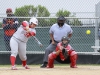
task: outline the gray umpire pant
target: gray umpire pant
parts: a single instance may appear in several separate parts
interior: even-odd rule
[[[59,42],[55,42],[55,44],[53,44],[51,43],[45,50],[45,52],[43,62],[48,62],[48,55],[54,51],[55,51],[56,47],[58,43]]]

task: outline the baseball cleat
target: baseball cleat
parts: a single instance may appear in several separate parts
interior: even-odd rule
[[[69,66],[72,68],[79,68],[76,66]]]
[[[23,66],[26,68],[24,69],[30,69],[28,65]]]
[[[19,70],[15,67],[17,66],[13,66],[12,65],[11,70]]]

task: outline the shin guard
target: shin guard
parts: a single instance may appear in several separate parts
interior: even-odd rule
[[[53,68],[54,66],[54,61],[57,56],[55,52],[51,53],[50,53],[48,57],[48,61],[47,68]]]
[[[76,64],[77,58],[77,54],[76,54],[72,56],[70,56],[71,63],[70,66],[72,68],[77,68]]]

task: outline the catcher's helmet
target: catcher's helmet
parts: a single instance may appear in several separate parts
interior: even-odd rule
[[[62,38],[62,42],[64,40],[70,41],[70,40],[67,36],[63,36]]]
[[[61,42],[62,40],[62,44],[65,48],[67,46],[70,41],[70,39],[68,37],[64,36],[63,35]],[[65,39],[65,43],[64,41]],[[67,42],[66,43],[66,41],[67,41]]]
[[[30,24],[33,23],[37,25],[38,25],[38,20],[34,17],[32,17],[29,22]]]
[[[12,12],[12,9],[11,8],[7,8],[6,11],[6,13],[8,13]]]

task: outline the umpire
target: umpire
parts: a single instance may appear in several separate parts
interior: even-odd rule
[[[51,27],[49,31],[51,42],[51,43],[45,50],[44,58],[43,59],[43,64],[39,67],[43,68],[47,67],[48,61],[48,56],[51,52],[55,51],[55,49],[58,43],[62,41],[61,40],[63,36],[67,36],[67,37],[71,38],[72,34],[73,31],[69,25],[65,23],[66,19],[65,20],[64,16],[61,16],[57,18],[57,23],[53,24]]]

